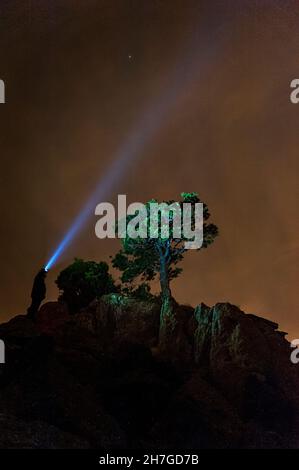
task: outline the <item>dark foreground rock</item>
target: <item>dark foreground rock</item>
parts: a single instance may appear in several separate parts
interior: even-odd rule
[[[29,422],[22,421],[12,416],[0,414],[0,427],[1,431],[0,438],[0,449],[7,449],[19,448],[28,449],[32,448],[37,449],[85,449],[89,448],[88,442],[80,439],[73,435],[66,433],[55,427],[38,421]]]
[[[299,368],[290,362],[290,346],[275,323],[243,312],[229,304],[217,304],[211,308],[201,304],[196,308],[176,306],[176,323],[170,350],[160,357],[158,343],[160,302],[139,302],[116,296],[106,296],[77,315],[70,316],[65,305],[53,302],[43,305],[35,324],[22,315],[0,326],[0,338],[6,342],[6,364],[0,366],[0,448],[83,448],[114,449],[151,448],[155,449],[250,448],[279,448],[298,447],[299,401]]]

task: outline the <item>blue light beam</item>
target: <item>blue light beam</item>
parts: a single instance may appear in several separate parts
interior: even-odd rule
[[[49,259],[45,267],[47,271],[56,263],[58,259],[77,235],[82,227],[90,216],[94,214],[94,210],[96,206],[111,190],[117,183],[122,178],[128,173],[130,166],[137,158],[141,153],[146,144],[150,141],[158,130],[160,130],[167,117],[182,96],[183,92],[195,82],[199,78],[199,74],[205,61],[212,58],[214,50],[209,43],[208,50],[206,49],[200,53],[200,64],[189,53],[175,70],[172,75],[175,79],[153,105],[151,105],[140,121],[138,127],[131,132],[129,137],[119,149],[112,164],[97,186],[89,199]],[[191,50],[195,50],[193,46]]]

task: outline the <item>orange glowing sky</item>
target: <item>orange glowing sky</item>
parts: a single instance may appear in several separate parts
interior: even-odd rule
[[[114,157],[116,150],[148,104],[172,84],[174,67],[189,43],[202,70],[181,94],[174,108],[150,143],[143,150],[139,162],[107,198],[113,203],[117,194],[127,194],[129,202],[160,198],[174,198],[182,191],[197,191],[210,207],[213,221],[219,226],[220,235],[213,246],[201,253],[189,253],[183,264],[184,272],[174,283],[173,292],[177,300],[191,304],[230,301],[243,309],[277,321],[282,329],[290,332],[290,338],[299,337],[298,282],[298,196],[299,106],[290,103],[290,80],[299,77],[299,5],[297,1],[273,1],[127,0],[32,2],[11,0],[0,2],[0,78],[5,80],[7,104],[0,105],[1,203],[1,226],[0,319],[4,320],[26,310],[29,300],[32,277],[49,255]],[[48,299],[57,297],[53,279],[76,256],[88,259],[106,259],[118,249],[118,241],[99,241],[94,234],[95,221],[93,217],[48,278]],[[201,65],[202,50],[210,57]]]

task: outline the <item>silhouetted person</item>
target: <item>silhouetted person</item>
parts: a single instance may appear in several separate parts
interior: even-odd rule
[[[35,277],[33,284],[31,295],[31,297],[32,301],[30,306],[27,311],[27,316],[33,320],[37,319],[36,318],[36,315],[39,309],[41,302],[45,299],[46,295],[46,287],[45,280],[47,272],[44,268],[42,268]]]

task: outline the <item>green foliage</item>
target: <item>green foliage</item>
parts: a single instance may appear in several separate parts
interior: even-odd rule
[[[177,233],[174,232],[172,222],[175,216],[175,212],[162,209],[160,213],[159,222],[156,227],[155,238],[150,237],[150,206],[152,202],[159,202],[154,199],[146,203],[146,215],[141,223],[144,223],[147,230],[148,238],[143,238],[139,237],[131,239],[128,235],[122,239],[122,248],[112,260],[113,266],[121,271],[121,280],[125,283],[133,283],[138,279],[144,282],[152,281],[159,274],[162,293],[168,291],[167,295],[170,296],[169,282],[180,274],[182,269],[177,266],[183,258],[186,251],[185,242],[189,240],[183,235],[176,239]],[[218,234],[218,228],[213,224],[207,222],[210,216],[207,205],[203,202],[203,243],[200,249],[207,248],[214,240]],[[181,193],[181,201],[164,201],[168,204],[175,203],[182,211],[184,203],[190,203],[191,211],[191,219],[192,223],[191,228],[194,229],[195,223],[195,204],[201,202],[196,193]],[[162,230],[165,222],[165,216],[170,219],[169,233],[165,235]],[[127,225],[135,216],[129,215],[126,220]]]
[[[109,269],[108,264],[104,262],[84,261],[80,259],[75,259],[74,262],[61,272],[57,278],[56,283],[59,289],[60,293],[59,299],[65,301],[72,313],[78,312],[82,308],[89,306],[90,302],[102,296],[102,295],[117,291],[112,277],[109,273]]]
[[[109,296],[106,296],[105,301],[107,303],[114,306],[126,305],[128,298],[126,297],[121,293],[112,293],[114,294],[109,294]]]
[[[134,298],[138,300],[145,301],[151,301],[157,298],[156,297],[156,296],[151,293],[150,285],[147,283],[143,282],[136,287],[131,284],[129,284],[122,288],[122,293],[128,297]]]

